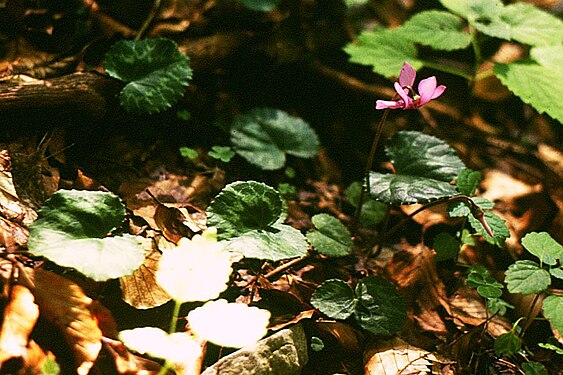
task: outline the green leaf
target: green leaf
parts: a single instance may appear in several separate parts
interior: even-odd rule
[[[483,298],[490,299],[496,299],[502,295],[502,290],[500,289],[504,286],[491,276],[488,271],[484,266],[480,265],[476,265],[471,268],[466,280],[467,285],[471,287],[476,287],[478,292]]]
[[[516,95],[524,102],[531,105],[540,113],[545,113],[561,123],[563,123],[563,105],[561,107],[559,91],[563,84],[563,74],[560,69],[556,70],[531,62],[516,62],[508,64],[496,63],[493,70],[496,77]]]
[[[275,261],[304,256],[308,250],[308,244],[304,235],[298,230],[288,225],[278,223],[263,229],[254,230],[247,232],[239,237],[228,240],[227,250],[237,252],[248,258],[254,258]]]
[[[543,313],[544,317],[550,321],[550,322],[560,333],[563,332],[563,295],[552,295],[547,297],[543,301]]]
[[[528,362],[524,362],[523,361],[522,366],[523,371],[524,369],[525,375],[548,375],[548,372],[544,365],[540,363],[532,361]]]
[[[548,343],[539,343],[538,345],[543,348],[546,349],[555,351],[557,354],[562,355],[563,355],[563,348],[561,348],[555,345]]]
[[[189,158],[191,160],[193,160],[197,158],[198,157],[198,153],[195,149],[187,147],[180,147],[179,151],[180,151],[181,156]]]
[[[488,242],[499,247],[503,246],[505,240],[510,237],[510,233],[508,228],[505,223],[505,220],[501,218],[497,215],[490,211],[484,211],[484,218],[487,223],[491,229],[494,235],[494,237],[489,236],[480,222],[472,215],[468,215],[468,220],[471,226],[475,229],[476,233],[480,235],[485,238]]]
[[[370,175],[370,193],[373,198],[386,203],[395,205],[419,203],[424,203],[436,199],[450,197],[458,194],[454,186],[449,183],[457,177],[465,166],[452,148],[443,141],[435,137],[414,131],[398,131],[388,142],[385,149],[397,173],[384,175],[373,171]]]
[[[497,337],[495,341],[493,346],[496,354],[500,356],[503,355],[510,355],[514,354],[520,350],[522,342],[520,338],[512,330]]]
[[[316,156],[320,146],[318,138],[315,132],[306,122],[299,118],[291,116],[283,111],[270,108],[255,108],[246,113],[236,116],[230,130],[231,142],[236,152],[252,164],[264,170],[276,170],[282,168],[285,164],[287,154],[303,158],[312,158]]]
[[[483,297],[487,299],[498,298],[502,296],[502,292],[498,287],[492,286],[478,286],[477,288],[477,292]]]
[[[556,241],[546,232],[531,232],[524,236],[521,241],[522,245],[532,254],[540,259],[540,262],[550,265],[556,265],[557,261],[563,259],[563,246]]]
[[[397,77],[402,67],[404,61],[408,61],[415,70],[422,68],[423,64],[422,60],[417,59],[417,51],[413,41],[405,37],[400,29],[388,30],[390,29],[378,29],[380,30],[366,31],[358,36],[356,43],[351,43],[345,46],[344,50],[350,57],[350,62],[371,66],[374,72],[389,78]]]
[[[464,195],[469,196],[474,194],[477,188],[482,177],[481,173],[478,171],[474,171],[468,168],[464,168],[460,173],[456,180],[456,186],[460,194]]]
[[[227,163],[235,156],[235,152],[228,146],[212,146],[211,150],[208,153],[209,156],[215,159],[219,159],[223,162]]]
[[[439,233],[434,237],[433,247],[437,253],[436,258],[437,262],[445,260],[452,259],[456,257],[459,251],[460,247],[460,242],[454,237],[448,233],[444,232],[443,233]]]
[[[368,196],[364,197],[364,203],[361,210],[359,220],[362,225],[367,226],[373,226],[381,223],[384,219],[389,206],[386,204],[375,200]],[[358,206],[362,187],[362,183],[358,181],[351,183],[346,191],[346,195],[349,201],[354,207]]]
[[[487,300],[487,308],[491,313],[492,314],[497,314],[497,313],[502,316],[506,315],[507,309],[508,308],[514,309],[514,306],[499,298],[490,298],[488,299]]]
[[[192,74],[189,64],[189,58],[180,52],[175,42],[169,39],[159,38],[130,41],[122,40],[113,45],[106,57],[104,64],[105,70],[110,76],[129,83],[120,92],[120,100],[123,107],[129,112],[142,113],[157,113],[169,108],[183,96],[191,78]]]
[[[310,346],[313,351],[318,352],[323,350],[325,346],[323,341],[319,337],[313,336],[311,338]]]
[[[448,212],[450,217],[465,217],[471,215],[471,210],[465,201],[457,201],[451,202],[448,206]],[[471,200],[479,207],[484,210],[491,210],[494,206],[494,202],[492,202],[487,199],[480,197],[472,197]]]
[[[319,214],[312,217],[312,221],[317,230],[312,230],[308,232],[306,236],[309,243],[319,252],[330,257],[339,257],[349,255],[352,249],[353,243],[350,232],[348,230],[337,218],[327,214]]]
[[[512,4],[500,8],[497,14],[484,13],[481,17],[476,18],[474,22],[470,21],[477,30],[490,36],[507,40],[514,40],[524,44],[535,45],[557,45],[563,43],[563,22],[556,17],[530,4],[521,2]]]
[[[55,360],[55,359],[48,355],[45,359],[41,365],[41,372],[39,372],[43,375],[59,375],[61,372],[60,367],[56,361]]]
[[[551,283],[551,279],[549,273],[543,269],[535,262],[527,260],[520,260],[509,266],[506,272],[505,279],[509,292],[527,294],[539,293],[547,289],[547,288]]]
[[[188,110],[178,110],[176,114],[178,118],[186,122],[190,120],[192,115],[191,114]]]
[[[559,279],[563,279],[563,268],[561,267],[557,268],[551,268],[549,271],[552,276]]]
[[[273,10],[276,9],[279,4],[279,0],[237,0],[238,2],[242,4],[246,7],[251,10],[264,12],[268,12]]]
[[[552,45],[548,46],[535,47],[530,50],[530,56],[539,64],[560,74],[562,74],[563,60],[563,45]]]
[[[475,240],[473,236],[470,231],[466,228],[464,228],[461,233],[461,243],[465,245],[474,246],[475,246]]]
[[[477,19],[489,15],[492,17],[498,14],[503,7],[502,1],[498,0],[440,0],[440,2],[444,7],[466,19]]]
[[[448,12],[444,11],[431,10],[418,13],[405,22],[400,29],[402,35],[411,40],[417,43],[428,46],[438,50],[449,50],[463,49],[469,46],[471,42],[471,35],[464,31],[464,22],[458,17]]]
[[[310,300],[311,304],[321,312],[331,318],[336,319],[346,319],[353,314],[356,303],[353,289],[344,281],[337,279],[329,279],[317,287]]]
[[[35,255],[43,256],[63,267],[71,267],[96,281],[102,281],[127,275],[134,271],[143,263],[145,252],[133,236],[125,235],[113,237],[106,237],[108,233],[112,231],[123,222],[125,214],[125,208],[118,197],[110,193],[95,191],[59,190],[48,199],[38,213],[38,218],[31,226],[28,241],[28,249]]]
[[[259,229],[264,230],[268,228],[278,220],[282,213],[282,200],[277,191],[266,184],[254,181],[237,181],[226,186],[215,198],[211,203],[207,210],[208,222],[208,226],[218,228],[218,239],[227,239],[233,237],[240,236],[249,231]]]
[[[386,280],[380,277],[369,276],[360,281],[356,287],[356,294],[358,299],[355,312],[357,321],[361,327],[374,334],[378,335],[389,336],[394,334],[402,328],[407,316],[405,305],[402,298],[393,285]]]

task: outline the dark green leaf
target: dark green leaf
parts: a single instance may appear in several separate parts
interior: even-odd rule
[[[131,41],[122,40],[113,45],[106,57],[104,65],[106,72],[111,76],[128,83],[120,93],[120,102],[127,111],[141,113],[157,113],[169,108],[183,96],[191,78],[192,72],[189,65],[189,58],[180,52],[175,42],[169,39],[160,38]]]
[[[460,173],[456,180],[456,186],[460,194],[464,195],[469,196],[474,194],[477,188],[482,177],[481,173],[478,171],[474,171],[465,167]]]
[[[319,214],[312,217],[312,221],[317,230],[312,230],[307,233],[307,239],[312,246],[319,252],[330,257],[339,257],[349,255],[353,245],[351,235],[347,228],[336,218],[327,214]]]
[[[373,199],[366,194],[360,214],[360,223],[365,226],[373,226],[381,223],[384,219],[389,206],[385,203],[379,202]],[[362,186],[362,182],[356,181],[349,186],[346,192],[347,199],[354,207],[358,207]]]
[[[316,156],[320,146],[318,138],[315,132],[306,122],[299,118],[291,116],[283,111],[270,108],[256,108],[246,113],[239,115],[234,119],[230,130],[231,142],[236,152],[249,162],[264,170],[274,170],[282,168],[286,161],[286,154],[304,158],[312,158]]]
[[[523,361],[522,366],[523,371],[524,369],[525,375],[548,375],[548,372],[544,365],[540,363],[531,361],[529,362],[524,362]]]
[[[522,342],[520,338],[512,330],[508,332],[501,335],[497,337],[494,343],[494,349],[496,354],[500,356],[501,355],[510,355],[514,354],[520,350]]]
[[[524,236],[521,241],[522,245],[532,254],[539,258],[541,262],[550,265],[555,265],[557,261],[563,259],[563,246],[556,241],[546,232],[531,232]]]
[[[236,0],[239,2],[249,9],[252,10],[257,11],[268,12],[274,10],[278,5],[279,4],[279,0]]]
[[[356,307],[356,319],[361,327],[374,334],[386,336],[392,335],[402,328],[407,315],[404,301],[393,285],[384,279],[380,277],[369,276],[360,281],[356,287],[356,293],[358,300]]]
[[[215,198],[211,203],[207,210],[208,220],[208,226],[210,226],[218,228],[218,239],[225,239],[240,236],[249,231],[258,229],[265,230],[277,221],[280,217],[282,213],[282,200],[276,190],[266,184],[254,181],[237,181],[226,186]]]
[[[471,267],[469,273],[467,277],[467,285],[472,287],[485,286],[491,286],[502,289],[503,285],[491,276],[488,271],[483,265],[478,264]]]
[[[510,233],[508,228],[505,223],[505,220],[501,218],[497,215],[490,211],[484,211],[484,219],[492,230],[494,237],[490,237],[480,222],[472,215],[468,215],[468,220],[471,226],[475,229],[476,233],[480,235],[485,238],[488,242],[495,245],[499,247],[503,246],[505,240],[510,237]]]
[[[356,302],[352,288],[344,281],[337,279],[330,279],[318,286],[311,298],[311,304],[321,312],[331,318],[336,319],[346,319],[354,313]]]
[[[477,292],[483,297],[488,299],[493,298],[497,298],[502,296],[502,291],[498,287],[492,286],[478,286],[477,288]]]
[[[465,217],[471,215],[471,210],[467,202],[463,201],[453,201],[448,206],[448,212],[450,217]],[[484,210],[489,210],[494,207],[494,203],[485,198],[479,197],[472,197],[471,200],[479,207]]]
[[[416,176],[410,176],[391,174],[383,174],[372,172],[370,174],[370,193],[371,197],[387,204],[396,205],[423,203],[442,198],[445,198],[457,195],[458,193],[454,186],[446,182],[438,181],[434,179]]]
[[[563,295],[552,295],[547,297],[543,301],[543,311],[544,317],[550,321],[550,322],[560,333],[563,332]]]
[[[436,257],[436,261],[441,261],[455,258],[459,252],[460,246],[460,242],[454,237],[448,233],[443,232],[436,235],[435,239],[434,237],[433,247],[437,254]]]
[[[508,308],[514,309],[514,306],[510,304],[499,298],[489,298],[491,299],[487,299],[487,308],[490,312],[492,314],[497,314],[503,316],[506,314]]]
[[[38,212],[38,219],[31,225],[28,243],[28,248],[33,254],[43,256],[62,266],[74,268],[85,275],[97,281],[103,281],[113,278],[117,278],[131,273],[143,263],[145,252],[133,236],[126,235],[113,237],[105,237],[124,221],[125,208],[117,196],[110,193],[95,191],[60,190],[52,196]]]
[[[505,274],[505,279],[508,289],[511,293],[519,293],[526,294],[539,293],[547,289],[547,288],[551,283],[549,272],[543,269],[535,262],[527,260],[520,260],[509,266]]]

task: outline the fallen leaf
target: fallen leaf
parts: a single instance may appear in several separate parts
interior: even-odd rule
[[[10,291],[9,300],[4,312],[4,318],[0,332],[0,365],[10,358],[26,356],[29,337],[36,323],[39,316],[39,309],[34,301],[34,297],[30,290],[24,286],[20,285],[14,285]]]
[[[103,338],[103,346],[114,360],[115,369],[111,369],[121,375],[131,375],[144,374],[148,375],[153,374],[159,374],[162,367],[159,363],[139,356],[131,353],[121,341],[111,339],[107,338]]]
[[[406,342],[399,338],[393,338],[391,340],[380,342],[375,346],[366,351],[364,356],[365,360],[365,375],[394,374],[408,375],[411,374],[431,374],[432,363],[438,360],[433,354],[425,350],[410,345]]]
[[[76,368],[76,372],[80,375],[87,375],[96,359],[101,348],[101,342],[102,334],[96,319],[90,310],[93,300],[86,296],[78,285],[67,279],[52,272],[41,269],[24,269],[19,278],[33,293],[41,315],[59,329],[63,334],[74,355]]]

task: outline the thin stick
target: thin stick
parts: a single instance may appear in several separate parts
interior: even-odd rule
[[[158,13],[161,4],[161,0],[154,0],[153,5],[143,24],[137,33],[137,34],[134,39],[134,41],[136,41],[140,40],[143,35],[146,31],[151,23]]]

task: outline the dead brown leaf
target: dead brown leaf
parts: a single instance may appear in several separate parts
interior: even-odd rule
[[[41,315],[61,331],[74,355],[76,368],[76,372],[80,375],[87,374],[95,361],[101,348],[101,342],[102,334],[95,317],[90,310],[93,300],[86,296],[78,285],[67,279],[52,272],[41,269],[21,269],[20,281],[32,290]]]
[[[34,297],[30,290],[24,286],[20,285],[14,285],[10,291],[9,301],[4,312],[4,318],[0,332],[0,366],[8,359],[16,357],[25,357],[27,353],[29,337],[36,323],[39,316],[39,309],[34,301]]]
[[[394,338],[387,341],[380,341],[374,346],[368,349],[364,355],[365,363],[365,375],[395,374],[408,375],[415,375],[431,374],[432,364],[438,360],[433,354],[423,349],[411,345],[399,338]]]
[[[123,375],[152,374],[158,374],[162,367],[159,363],[133,354],[126,348],[122,342],[107,338],[103,338],[103,346],[114,360],[115,368],[113,371],[117,371],[117,374]]]

